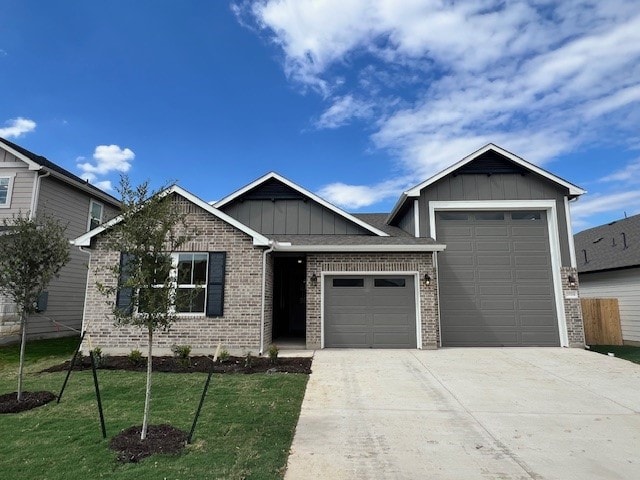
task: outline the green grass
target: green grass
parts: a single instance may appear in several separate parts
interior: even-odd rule
[[[144,399],[145,374],[136,372],[98,371],[108,437],[102,440],[92,378],[90,371],[73,373],[60,404],[53,403],[24,413],[0,415],[0,431],[3,437],[0,458],[1,478],[22,479],[101,479],[270,479],[282,477],[308,377],[304,375],[290,374],[214,375],[192,443],[180,456],[154,455],[137,464],[121,464],[115,461],[115,453],[108,449],[108,440],[124,428],[141,424]],[[188,432],[206,379],[206,374],[176,374],[154,373],[151,412],[151,424],[169,423]],[[27,345],[27,358],[25,390],[48,390],[58,394],[66,373],[37,373],[42,369],[67,359],[72,355],[75,344],[66,339],[46,342],[32,342]],[[0,394],[16,391],[17,347],[1,347]],[[57,341],[62,354],[55,355]]]
[[[590,345],[590,350],[603,354],[613,353],[617,357],[636,363],[640,364],[640,347],[626,345],[622,346],[608,345]]]
[[[39,361],[49,358],[54,358],[59,364],[61,356],[65,360],[70,358],[77,347],[79,341],[79,337],[74,336],[56,339],[29,341],[25,348],[25,353],[30,363]],[[12,365],[17,365],[19,361],[19,357],[20,343],[6,346],[0,347],[0,369]]]

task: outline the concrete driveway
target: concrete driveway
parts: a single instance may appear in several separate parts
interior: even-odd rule
[[[471,348],[430,351],[404,350],[324,350],[316,352],[289,460],[286,479],[384,479],[640,479],[640,365],[578,349],[526,348],[479,349]]]

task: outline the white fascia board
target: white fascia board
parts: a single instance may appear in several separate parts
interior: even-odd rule
[[[2,148],[13,155],[21,160],[28,165],[29,170],[39,170],[43,168],[41,165],[14,149],[4,143],[0,141],[0,148]]]
[[[67,176],[49,168],[41,167],[53,177],[54,177],[68,184],[78,188],[89,195],[99,199],[112,206],[120,207],[120,202],[105,192],[103,192],[98,189],[91,188],[87,182],[79,182]]]
[[[183,197],[213,215],[252,237],[254,246],[269,246],[271,241],[267,238],[233,218],[218,210],[196,196],[176,185],[173,185],[159,194],[162,196],[175,193]],[[123,215],[118,216],[75,239],[70,242],[76,246],[90,246],[92,238],[123,220]]]
[[[305,196],[346,219],[379,236],[389,236],[387,233],[374,227],[339,208],[291,181],[274,172],[270,172],[219,201],[214,204],[214,207],[220,208],[234,200],[250,190],[270,179],[275,179],[281,182]]]
[[[403,192],[389,214],[386,221],[390,224],[391,221],[393,220],[400,210],[408,197],[407,192]]]
[[[587,192],[585,190],[571,183],[566,181],[502,148],[494,144],[489,143],[451,166],[412,188],[404,193],[410,197],[415,197],[419,196],[421,190],[462,167],[476,158],[490,150],[493,150],[526,169],[534,172],[568,189],[571,196],[578,196]]]
[[[421,245],[417,244],[407,245],[291,245],[287,246],[280,244],[276,244],[275,251],[302,252],[428,252],[441,251],[445,250],[446,246],[441,244]]]

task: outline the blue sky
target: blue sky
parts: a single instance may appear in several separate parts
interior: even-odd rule
[[[636,1],[506,1],[448,2],[417,0],[380,0],[148,1],[124,2],[2,0],[0,30],[0,134],[107,189],[116,186],[120,172],[127,172],[135,183],[148,179],[156,186],[174,180],[205,200],[219,199],[272,169],[350,211],[388,211],[400,193],[491,141],[590,191],[572,207],[574,229],[578,230],[640,212],[640,3]]]

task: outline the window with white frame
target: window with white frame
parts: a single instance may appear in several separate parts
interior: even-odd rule
[[[205,313],[205,302],[207,291],[207,281],[208,253],[171,253],[171,265],[163,262],[154,268],[154,288],[140,292],[140,302],[139,311],[147,313],[159,311],[165,308],[164,294],[160,292],[160,289],[170,284],[174,294],[174,301],[173,310],[177,313]]]
[[[103,206],[101,203],[91,200],[90,203],[88,225],[88,230],[92,230],[98,226],[102,223],[103,211]]]
[[[11,196],[13,183],[13,175],[8,176],[6,175],[4,176],[0,176],[0,208],[9,208],[11,200]]]

